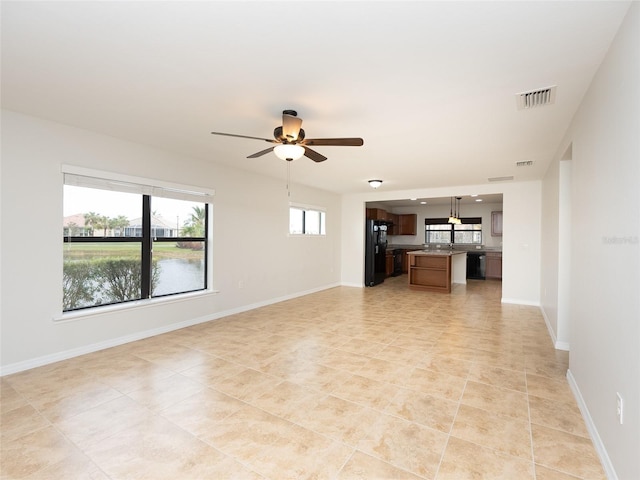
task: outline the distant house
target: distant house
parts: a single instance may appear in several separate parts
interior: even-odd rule
[[[82,236],[86,237],[95,236],[102,236],[105,234],[104,229],[86,226],[84,214],[75,214],[63,218],[63,226],[64,236]],[[178,232],[177,225],[171,225],[161,216],[152,215],[152,223],[151,228],[153,237],[178,237]],[[142,220],[139,216],[138,218],[132,219],[122,233],[120,228],[111,229],[107,229],[106,236],[121,236],[142,237]]]
[[[63,236],[93,236],[93,228],[85,226],[85,219],[84,214],[74,214],[63,218]]]
[[[151,218],[151,225],[152,237],[160,237],[164,238],[171,237],[178,237],[178,232],[177,225],[170,225],[162,216],[152,215]],[[130,221],[129,226],[125,228],[125,236],[138,237],[142,237],[142,218],[138,217]]]

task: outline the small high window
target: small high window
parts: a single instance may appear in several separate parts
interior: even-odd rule
[[[326,221],[326,215],[325,211],[316,207],[309,207],[298,205],[291,205],[289,213],[289,233],[292,235],[326,235],[325,225]]]

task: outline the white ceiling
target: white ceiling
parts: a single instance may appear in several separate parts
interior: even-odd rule
[[[424,205],[431,206],[451,206],[454,197],[440,197],[434,198],[430,197],[428,198],[409,198],[371,202],[367,202],[367,207],[373,206],[380,208],[409,207],[420,207]],[[458,205],[467,206],[479,203],[495,205],[503,203],[503,194],[483,194],[473,196],[467,195],[458,197]]]
[[[330,159],[320,165],[304,158],[291,165],[292,180],[336,192],[365,192],[368,178],[384,179],[383,189],[397,190],[486,183],[489,177],[514,176],[516,180],[541,179],[631,2],[596,1],[574,2],[202,2],[19,2],[2,1],[2,107],[203,159],[283,179],[287,165],[272,154],[250,160],[246,156],[270,146],[261,141],[213,136],[210,130],[270,138],[283,109],[297,109],[308,138],[361,136],[364,147],[316,147]],[[515,93],[557,85],[556,104],[525,111],[516,110]],[[515,167],[515,162],[533,160],[533,167]]]

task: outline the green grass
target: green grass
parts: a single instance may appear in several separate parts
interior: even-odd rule
[[[67,259],[75,258],[116,257],[129,257],[140,258],[141,244],[137,243],[64,243],[64,254]],[[203,251],[196,251],[184,248],[178,248],[174,242],[163,242],[153,244],[153,254],[155,258],[171,258],[200,259],[203,255]]]

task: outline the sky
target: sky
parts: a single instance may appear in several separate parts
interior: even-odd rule
[[[92,212],[112,218],[123,215],[130,219],[142,217],[142,195],[64,185],[64,191],[63,216],[67,216]],[[170,224],[174,222],[181,227],[193,211],[193,206],[203,206],[199,203],[156,197],[152,197],[152,212],[161,216]]]

